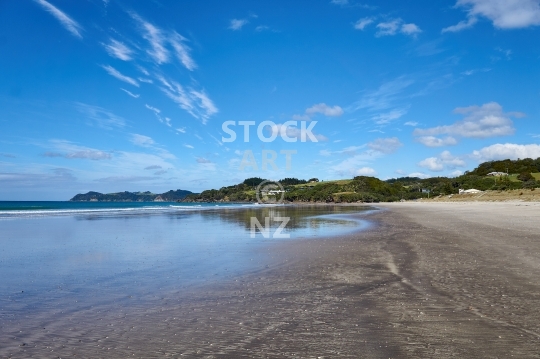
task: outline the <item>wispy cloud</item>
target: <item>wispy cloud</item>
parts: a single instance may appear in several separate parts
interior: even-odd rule
[[[352,105],[352,110],[366,109],[370,111],[375,111],[384,110],[395,106],[395,102],[399,100],[403,91],[412,85],[414,81],[404,76],[402,76],[384,83],[376,90],[365,93],[360,100]]]
[[[87,119],[91,120],[91,124],[95,124],[99,127],[106,129],[118,128],[122,128],[126,126],[126,122],[123,117],[118,116],[107,110],[97,106],[94,106],[82,103],[75,103],[76,109],[84,115]]]
[[[130,136],[130,142],[137,146],[150,149],[154,151],[160,158],[172,159],[176,158],[176,157],[160,145],[154,141],[151,137],[144,135],[133,133]]]
[[[171,61],[171,47],[173,53],[183,66],[190,71],[196,70],[197,65],[191,55],[191,48],[185,44],[188,40],[183,36],[174,31],[168,31],[161,29],[157,26],[143,19],[142,17],[135,13],[131,13],[132,18],[138,22],[141,28],[143,38],[148,41],[150,48],[146,50],[147,54],[153,59],[156,64],[160,65]],[[146,69],[139,67],[139,70],[149,77],[149,73]]]
[[[172,46],[176,54],[178,59],[188,70],[192,71],[198,67],[195,62],[192,58],[190,54],[191,49],[184,43],[188,40],[174,31],[170,41]]]
[[[212,101],[204,91],[205,90],[197,90],[190,88],[186,89],[181,85],[174,81],[166,79],[160,75],[159,79],[164,86],[161,89],[167,96],[194,117],[201,120],[205,124],[212,115],[216,114],[219,111]]]
[[[153,82],[153,80],[146,78],[138,77],[138,81],[143,83],[147,83],[152,84]]]
[[[98,160],[111,159],[112,155],[108,152],[91,148],[76,145],[68,141],[60,140],[51,140],[50,142],[56,151],[43,153],[45,157],[60,157],[68,159],[83,159]]]
[[[162,167],[158,165],[150,165],[152,166],[148,166],[143,169],[147,170],[153,170],[162,169]]]
[[[137,87],[139,87],[139,83],[134,79],[130,77],[126,76],[122,74],[117,70],[111,66],[109,65],[101,65],[101,67],[107,71],[110,75],[122,81]]]
[[[40,4],[43,8],[57,19],[62,25],[62,26],[76,37],[82,39],[80,32],[82,28],[78,23],[56,7],[44,0],[35,0],[36,3]]]
[[[339,106],[329,106],[324,103],[321,103],[314,105],[306,110],[305,113],[308,115],[313,115],[319,113],[320,113],[328,117],[338,117],[342,115],[343,111],[341,107]]]
[[[230,29],[234,31],[235,31],[239,30],[249,22],[247,19],[233,19],[230,21],[229,28]]]
[[[472,27],[477,23],[478,19],[475,17],[470,17],[466,20],[464,20],[459,22],[455,25],[449,26],[441,30],[442,33],[451,32],[458,32]]]
[[[196,162],[199,163],[212,163],[212,161],[203,157],[196,157]]]
[[[144,135],[136,134],[131,134],[131,136],[130,141],[134,144],[138,146],[145,147],[152,147],[155,145],[155,141],[150,137]]]
[[[166,47],[166,37],[162,30],[157,27],[144,19],[135,13],[132,12],[131,15],[140,25],[142,29],[143,34],[143,38],[147,40],[151,47],[147,51],[148,55],[158,64],[167,63],[169,60],[170,54]]]
[[[354,29],[360,30],[364,30],[367,26],[371,24],[375,21],[373,17],[367,17],[360,19],[353,25]]]
[[[134,98],[139,98],[140,96],[140,94],[135,94],[123,88],[121,88],[121,90],[128,94],[130,96]]]
[[[123,43],[111,38],[108,44],[103,43],[103,45],[110,56],[117,58],[124,61],[128,61],[132,60],[132,56],[133,51]]]
[[[145,104],[145,107],[150,110],[157,114],[158,114],[162,111],[161,110],[155,107],[151,106],[147,104]]]
[[[388,154],[396,152],[399,148],[403,146],[400,140],[396,137],[389,138],[379,138],[371,142],[366,145],[371,149],[381,153]]]

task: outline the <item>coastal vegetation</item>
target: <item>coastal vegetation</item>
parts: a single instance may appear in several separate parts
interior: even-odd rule
[[[540,158],[535,160],[531,159],[494,161],[483,163],[473,170],[455,178],[441,177],[435,177],[424,179],[416,177],[405,177],[390,179],[384,181],[374,177],[364,176],[358,176],[351,179],[331,181],[320,181],[316,178],[305,180],[294,178],[285,178],[278,181],[285,189],[284,200],[290,202],[325,202],[342,203],[363,202],[367,203],[376,202],[392,202],[402,200],[411,200],[446,195],[458,194],[460,189],[466,190],[475,189],[483,191],[490,190],[504,191],[520,189],[530,189],[540,187]],[[190,194],[182,201],[189,202],[256,202],[256,187],[266,179],[255,177],[247,179],[236,185],[203,191],[199,194]],[[498,171],[499,175],[488,175]]]

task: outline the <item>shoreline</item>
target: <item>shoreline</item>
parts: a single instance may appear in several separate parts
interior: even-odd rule
[[[336,237],[297,240],[279,243],[264,250],[278,259],[275,265],[214,286],[200,287],[175,297],[163,298],[160,305],[135,311],[118,311],[107,313],[71,313],[68,320],[51,323],[52,327],[24,338],[10,339],[0,351],[0,355],[18,357],[42,356],[123,357],[160,357],[165,355],[193,357],[258,357],[265,358],[296,357],[405,358],[459,357],[463,358],[502,357],[537,358],[540,351],[540,315],[535,311],[540,305],[540,286],[536,279],[540,274],[540,236],[537,229],[540,205],[468,203],[462,204],[400,203],[371,205],[382,210],[357,217],[375,223],[366,230]]]

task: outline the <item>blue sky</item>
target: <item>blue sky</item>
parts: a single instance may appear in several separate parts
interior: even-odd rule
[[[235,184],[250,176],[277,179],[285,177],[336,179],[369,174],[383,179],[404,176],[454,176],[492,159],[540,157],[540,0],[358,1],[349,0],[299,1],[209,1],[26,0],[0,2],[0,200],[67,200],[77,193],[92,190],[103,192],[184,189],[195,191]],[[234,120],[236,139],[231,142],[222,124]],[[251,121],[249,141],[244,141],[244,128],[238,121]],[[262,161],[275,155],[274,165]]]

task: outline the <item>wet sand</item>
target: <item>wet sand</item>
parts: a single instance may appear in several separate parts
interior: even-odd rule
[[[101,357],[118,358],[136,357],[271,358],[540,358],[540,346],[540,203],[398,203],[377,206],[382,209],[367,216],[374,223],[368,230],[337,238],[302,240],[281,243],[266,249],[276,260],[276,264],[266,269],[220,285],[202,286],[161,298],[155,307],[112,305],[105,308],[83,308],[71,313],[58,312],[39,328],[21,328],[21,318],[11,318],[1,327],[0,357],[29,358]]]

